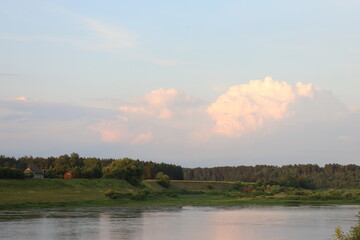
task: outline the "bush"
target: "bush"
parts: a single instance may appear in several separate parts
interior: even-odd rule
[[[147,199],[152,193],[151,191],[147,189],[143,189],[142,191],[136,193],[126,192],[117,192],[113,190],[110,189],[105,192],[105,196],[110,198],[111,199],[125,199],[137,201],[142,201]]]
[[[218,195],[222,195],[225,193],[218,191],[210,191],[212,192],[208,192],[207,195],[216,195],[214,196]]]
[[[191,191],[184,189],[182,189],[178,191],[179,194],[184,195],[199,195],[206,194],[202,191]]]
[[[165,190],[161,192],[163,193],[162,194],[169,197],[173,197],[174,198],[178,196],[176,192],[175,191]]]
[[[116,192],[112,190],[109,190],[105,192],[105,196],[110,198],[111,199],[130,199],[133,195],[132,193],[128,192]]]
[[[243,187],[244,189],[244,185],[240,182],[238,182],[234,183],[234,185],[232,186],[232,190],[236,190],[237,191],[242,189]]]
[[[108,197],[112,196],[115,192],[114,190],[110,189],[105,192],[105,196]]]
[[[337,227],[333,236],[333,240],[360,240],[360,211],[357,216],[358,218],[358,224],[355,226],[351,227],[350,231],[348,233],[344,233],[340,227]]]
[[[143,189],[143,190],[137,193],[132,195],[130,198],[131,199],[137,201],[142,201],[146,200],[151,193],[151,191],[147,189]]]
[[[241,198],[245,197],[245,194],[244,193],[232,192],[228,192],[224,194],[225,197],[232,198]]]

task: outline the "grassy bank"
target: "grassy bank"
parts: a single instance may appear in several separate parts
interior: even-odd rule
[[[61,179],[27,179],[23,180],[0,180],[0,209],[10,209],[33,208],[79,206],[140,206],[144,205],[149,206],[153,205],[160,206],[180,206],[184,205],[203,206],[225,206],[248,205],[283,205],[306,204],[360,204],[360,190],[345,191],[331,190],[316,191],[298,190],[291,190],[284,192],[277,189],[262,189],[250,192],[243,191],[235,188],[236,183],[232,182],[185,181],[172,181],[169,189],[165,189],[154,181],[143,181],[142,185],[136,187],[131,185],[125,181],[114,179],[96,179],[92,180],[82,179],[65,180]],[[125,193],[136,196],[140,194],[146,193],[145,197],[134,200],[130,198],[113,199],[106,197],[106,193],[110,190],[115,193]]]

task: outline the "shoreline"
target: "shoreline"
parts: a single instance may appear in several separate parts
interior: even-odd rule
[[[169,189],[164,188],[152,180],[142,182],[141,186],[133,186],[123,180],[111,179],[74,179],[70,180],[58,179],[26,179],[24,180],[0,180],[0,210],[17,210],[55,208],[60,207],[101,207],[132,206],[137,207],[156,206],[160,207],[173,206],[216,206],[220,207],[233,206],[295,206],[308,205],[312,206],[323,205],[360,205],[360,189],[342,190],[297,190],[292,192],[282,193],[273,193],[262,190],[258,192],[250,193],[246,193],[233,189],[235,182],[195,181],[172,181]],[[145,190],[149,194],[142,198],[135,200],[129,198],[113,199],[106,197],[106,192],[110,190],[117,192],[126,192],[137,196]],[[324,197],[332,197],[329,193],[334,195],[333,199],[311,199],[315,196]],[[334,198],[342,191],[344,191],[341,199]],[[210,190],[209,183],[212,186]]]

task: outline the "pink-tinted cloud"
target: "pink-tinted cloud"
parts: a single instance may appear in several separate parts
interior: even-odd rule
[[[199,120],[206,116],[204,102],[194,97],[187,95],[182,91],[175,89],[158,89],[152,91],[144,96],[124,103],[119,106],[118,120],[114,122],[101,122],[95,125],[92,129],[99,132],[101,137],[101,141],[106,142],[121,142],[129,144],[149,143],[155,140],[167,139],[166,142],[173,138],[182,141],[183,137],[176,136],[180,131],[182,136],[189,135],[200,125]]]
[[[304,84],[300,82],[298,82],[297,84],[296,82],[297,94],[300,96],[304,97],[313,98],[314,96],[314,88],[312,84]]]
[[[125,105],[120,106],[119,109],[126,114],[132,114],[145,115],[149,116],[154,117],[160,120],[169,120],[177,116],[188,113],[192,107],[198,107],[196,106],[202,102],[194,97],[192,97],[187,95],[182,91],[175,89],[164,89],[160,89],[154,90],[147,94],[143,97],[131,101]]]
[[[27,101],[27,98],[23,96],[21,96],[17,98],[14,100],[21,101]]]
[[[231,87],[226,93],[218,97],[217,100],[210,105],[207,110],[214,123],[213,131],[217,134],[228,136],[237,137],[241,136],[247,133],[261,129],[267,121],[285,119],[291,114],[288,110],[288,106],[295,101],[297,96],[306,97],[312,97],[312,85],[299,83],[297,85],[297,91],[295,91],[291,85],[285,82],[276,81],[269,77],[262,80],[255,80],[251,81],[247,84],[243,84]]]
[[[207,103],[176,89],[157,89],[139,98],[125,102],[116,100],[116,108],[92,108],[33,100],[23,97],[0,100],[0,142],[8,155],[12,152],[37,155],[40,151],[47,151],[45,155],[76,151],[82,147],[87,154],[99,154],[100,157],[109,156],[117,157],[122,156],[141,157],[145,160],[177,161],[188,166],[205,165],[244,164],[264,163],[269,164],[290,163],[308,162],[312,160],[321,162],[343,160],[348,162],[357,161],[360,130],[359,126],[360,112],[355,107],[352,111],[329,91],[320,90],[312,85],[299,83],[293,85],[267,78],[263,80],[258,80],[232,87],[212,103]]]
[[[118,122],[100,122],[97,129],[101,134],[101,141],[108,142],[148,143],[156,139],[167,137],[178,135],[180,130],[182,137],[178,137],[179,141],[186,141],[191,144],[204,143],[215,135],[219,135],[231,137],[240,137],[248,133],[260,130],[269,122],[282,120],[292,115],[289,105],[304,97],[310,99],[314,96],[314,87],[310,84],[297,83],[295,87],[285,82],[280,82],[268,77],[263,80],[253,80],[248,83],[230,87],[226,93],[218,97],[216,101],[208,105],[194,97],[187,95],[182,91],[175,89],[157,89],[141,97],[122,104],[118,109],[120,110]]]
[[[136,136],[134,140],[133,139],[132,144],[137,144],[146,143],[150,141],[153,137],[153,134],[150,132],[146,132],[148,133],[142,133]]]
[[[100,134],[100,138],[102,142],[117,142],[124,141],[129,138],[129,134],[125,124],[124,124],[120,121],[106,121],[106,120],[90,126],[90,129],[95,131],[99,133]]]

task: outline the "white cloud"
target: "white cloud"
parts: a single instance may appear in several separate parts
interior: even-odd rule
[[[359,125],[360,115],[359,111],[351,111],[329,91],[320,90],[312,85],[300,83],[293,85],[267,78],[263,80],[258,80],[232,87],[213,102],[207,103],[176,89],[158,89],[134,100],[110,102],[118,106],[114,111],[109,110],[43,102],[22,97],[0,100],[0,141],[4,149],[15,149],[14,142],[22,149],[29,149],[36,144],[37,149],[41,149],[42,144],[53,147],[52,151],[58,152],[56,146],[69,146],[70,151],[77,151],[78,146],[89,144],[88,151],[106,153],[113,156],[131,156],[170,162],[175,161],[187,165],[213,165],[265,163],[270,164],[299,163],[334,161],[352,161],[360,154],[358,149],[360,132]]]
[[[288,105],[295,100],[295,95],[290,84],[283,82],[278,82],[269,77],[263,81],[259,80],[254,80],[249,83],[231,87],[226,93],[218,97],[216,101],[209,106],[207,110],[210,116],[215,121],[214,132],[221,135],[240,137],[246,133],[257,130],[263,126],[267,120],[280,120],[289,116]]]
[[[262,80],[253,80],[248,83],[230,87],[226,93],[218,97],[216,101],[208,105],[194,97],[187,95],[182,91],[175,89],[160,89],[154,90],[144,96],[124,103],[118,107],[121,117],[118,117],[119,127],[114,123],[99,124],[98,129],[101,133],[102,141],[135,143],[140,142],[150,142],[165,136],[177,136],[181,130],[181,137],[178,137],[178,142],[184,141],[191,145],[203,144],[216,135],[234,138],[239,138],[249,133],[258,131],[275,121],[280,121],[294,115],[294,110],[290,106],[304,98],[310,100],[314,98],[314,87],[310,84],[297,83],[295,87],[285,82],[278,82],[269,77]],[[126,131],[127,138],[123,137]]]
[[[314,96],[314,88],[312,84],[304,84],[300,82],[296,83],[297,90],[297,94],[300,96],[304,97],[313,98]]]

